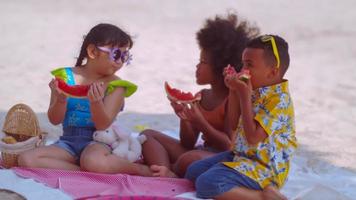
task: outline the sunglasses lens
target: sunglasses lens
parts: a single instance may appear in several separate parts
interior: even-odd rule
[[[118,61],[121,57],[121,53],[120,49],[117,49],[113,51],[113,57],[115,61]]]
[[[129,57],[129,53],[130,52],[126,51],[122,53],[121,59],[123,63],[128,61]]]

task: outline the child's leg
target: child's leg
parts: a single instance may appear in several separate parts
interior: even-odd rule
[[[151,165],[150,168],[152,172],[154,177],[163,177],[178,178],[178,177],[175,173],[165,166],[155,165]]]
[[[257,190],[253,190],[241,187],[236,187],[227,192],[215,197],[215,199],[225,199],[223,200],[229,199],[233,200],[238,199],[243,199],[250,200],[248,199],[255,200],[289,200],[284,195],[279,192],[276,188],[272,186],[269,186],[262,190],[264,191]]]
[[[234,200],[238,199],[249,200],[288,200],[285,196],[280,193],[276,188],[272,186],[268,186],[262,191],[249,189],[242,187],[236,187],[227,192],[215,197],[216,199],[227,200]]]
[[[248,189],[243,187],[236,187],[227,192],[215,197],[214,198],[214,199],[221,200],[267,200],[263,198],[262,193],[261,191]],[[277,200],[276,198],[275,200]]]
[[[125,159],[119,157],[111,153],[111,150],[103,144],[94,143],[87,146],[83,151],[81,155],[80,162],[81,168],[86,171],[96,172],[101,173],[123,173],[132,175],[153,176],[148,166],[142,165],[143,164],[132,163]]]
[[[150,166],[153,165],[165,166],[169,169],[171,168],[170,164],[175,162],[180,155],[188,150],[181,146],[179,141],[164,134],[154,130],[149,129],[142,132],[148,139],[143,143],[142,147],[142,151],[146,164]]]
[[[19,166],[25,167],[40,168],[65,169],[66,170],[78,170],[80,169],[78,165],[76,165],[76,161],[75,157],[65,150],[59,147],[51,145],[52,146],[47,146],[41,147],[21,153],[18,158],[18,162]]]
[[[218,163],[202,174],[197,178],[195,184],[197,192],[197,196],[200,198],[206,198],[229,199],[262,199],[262,189],[257,182],[242,174],[233,169],[226,166],[221,163]]]
[[[216,154],[216,156],[211,156],[213,157],[203,160],[197,161],[191,165],[195,165],[194,166],[190,168],[189,175],[186,175],[185,179],[186,178],[195,181],[196,177],[203,173],[215,164],[223,160],[227,160],[231,157],[232,160],[232,156],[231,152],[222,152],[224,153]],[[154,176],[167,177],[178,177],[178,175],[176,174],[168,168],[164,166],[154,165],[151,166],[151,172],[152,170]],[[187,156],[186,161],[191,161],[191,157]],[[183,175],[184,174],[180,175],[183,176]]]
[[[193,151],[189,151],[183,154],[178,158],[173,167],[173,171],[180,177],[184,177],[185,174],[187,169],[193,162],[207,158],[215,155],[216,153],[211,152],[202,150],[191,150]]]
[[[151,165],[151,171],[153,172],[153,176],[166,177],[176,178],[179,177],[183,177],[186,170],[186,167],[196,160],[200,160],[201,157],[196,157],[200,154],[196,151],[201,151],[199,150],[193,150],[185,153],[183,155],[178,158],[177,162],[180,162],[179,166],[184,167],[185,167],[184,172],[184,173],[178,174],[174,173],[178,171],[176,171],[177,166],[175,165],[171,168],[174,168],[174,172],[165,166],[161,165]],[[201,174],[211,166],[219,162],[222,158],[219,157],[220,158],[214,158],[214,160],[210,160],[206,161],[210,164],[207,164],[205,161],[200,163],[197,163],[196,169],[193,169],[192,173],[195,174]],[[196,156],[192,153],[189,152],[196,152]],[[204,171],[200,172],[201,169],[205,169]],[[184,156],[184,158],[181,159],[182,156]],[[225,158],[225,156],[222,156],[223,157]],[[198,172],[195,171],[200,171]]]
[[[211,157],[201,160],[196,161],[191,164],[186,171],[185,178],[195,182],[198,177],[205,172],[218,163],[224,161],[231,161],[233,157],[233,153],[231,151],[227,151],[225,152],[219,153]]]

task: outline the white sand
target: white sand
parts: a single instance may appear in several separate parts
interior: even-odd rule
[[[243,0],[239,1],[211,0],[181,1],[177,0],[167,1],[162,0],[148,1],[137,0],[125,1],[108,0],[104,1],[56,1],[52,0],[44,1],[36,0],[26,1],[0,1],[0,118],[1,125],[8,109],[16,103],[22,102],[31,106],[37,112],[42,127],[55,139],[60,133],[60,128],[50,125],[45,114],[49,103],[49,93],[48,83],[51,78],[49,71],[57,67],[74,65],[82,41],[82,37],[91,27],[100,22],[107,22],[117,24],[135,36],[135,44],[133,49],[134,59],[131,65],[118,72],[119,76],[139,84],[139,91],[126,101],[125,111],[118,118],[131,129],[138,124],[161,130],[176,130],[179,121],[173,114],[163,90],[163,83],[166,79],[174,86],[191,91],[196,91],[202,87],[195,85],[194,71],[198,58],[198,47],[195,40],[195,32],[202,27],[204,20],[217,14],[225,14],[228,9],[234,9],[244,17],[260,26],[263,33],[275,33],[284,37],[290,43],[291,67],[287,74],[296,110],[297,134],[300,146],[289,181],[284,191],[289,197],[293,197],[299,192],[316,184],[321,183],[340,192],[344,192],[348,197],[356,196],[356,100],[356,55],[356,14],[354,10],[356,2],[352,0],[333,1],[329,0],[271,1]]]

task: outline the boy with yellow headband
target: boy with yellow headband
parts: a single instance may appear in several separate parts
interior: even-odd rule
[[[195,162],[187,169],[186,178],[195,182],[198,197],[205,198],[232,199],[267,199],[272,190],[272,199],[284,199],[286,198],[273,188],[281,188],[287,179],[291,157],[297,146],[295,134],[294,109],[288,89],[288,81],[283,78],[289,66],[288,43],[279,36],[271,35],[263,35],[252,40],[248,43],[242,55],[243,69],[250,72],[250,79],[243,81],[237,77],[241,74],[225,73],[225,82],[230,90],[229,97],[229,118],[235,132],[235,142],[232,146],[232,150],[218,154],[207,159]]]

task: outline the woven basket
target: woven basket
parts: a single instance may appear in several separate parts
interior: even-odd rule
[[[18,156],[21,152],[29,150],[35,148],[44,144],[46,133],[40,131],[39,123],[36,115],[30,107],[24,104],[16,104],[9,110],[6,116],[3,127],[3,131],[6,135],[14,137],[18,142],[14,144],[5,144],[0,139],[0,147],[2,159],[2,165],[7,168],[18,166],[17,160]]]

